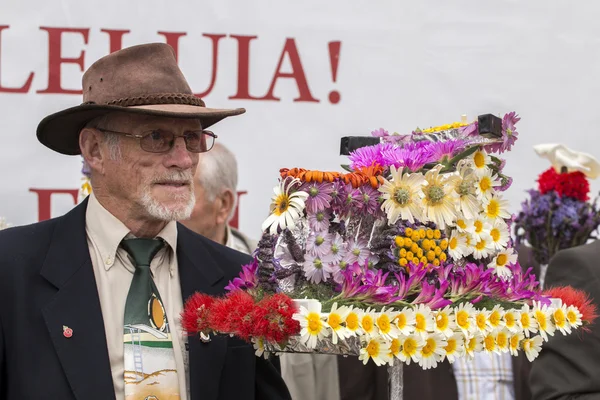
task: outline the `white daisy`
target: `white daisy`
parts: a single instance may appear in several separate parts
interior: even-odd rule
[[[303,216],[305,207],[305,202],[309,194],[299,190],[294,191],[297,186],[301,181],[295,178],[291,180],[287,179],[281,181],[279,185],[274,188],[274,195],[270,207],[270,216],[262,223],[262,230],[267,231],[271,234],[276,234],[279,228],[282,229],[295,227],[296,221]]]
[[[570,326],[575,329],[581,326],[582,326],[582,315],[578,308],[574,306],[571,306],[567,307],[567,320]]]
[[[486,353],[490,354],[495,353],[499,354],[499,353],[496,341],[496,336],[493,332],[489,332],[483,336],[483,351]]]
[[[423,338],[418,334],[412,334],[402,339],[402,349],[398,356],[400,360],[408,365],[411,363],[411,360],[416,363],[418,363],[420,359],[420,354],[421,350],[425,344]]]
[[[447,183],[447,179],[444,175],[440,174],[440,170],[444,167],[442,165],[438,165],[425,173],[425,178],[426,184],[422,186],[422,194],[424,211],[428,221],[434,222],[439,229],[443,229],[448,225],[452,225],[456,217],[455,202],[455,194]]]
[[[461,333],[455,333],[447,339],[447,343],[444,349],[449,363],[452,364],[455,360],[464,356],[465,351],[464,344],[465,344],[464,335]]]
[[[308,309],[301,305],[299,312],[293,315],[293,319],[294,319],[300,322],[301,332],[300,331],[301,342],[307,345],[307,347],[312,349],[316,347],[317,341],[329,336],[330,333],[326,324],[322,319],[322,315],[316,305],[309,305]]]
[[[538,356],[542,346],[543,340],[540,336],[535,336],[530,339],[524,339],[522,343],[522,347],[528,359],[531,363]]]
[[[518,356],[518,352],[521,348],[521,343],[524,338],[523,332],[519,332],[514,334],[509,338],[509,349],[512,356]]]
[[[531,311],[529,305],[525,304],[522,308],[520,314],[519,322],[519,326],[522,330],[525,337],[529,337],[532,332],[534,334],[538,332],[538,324]]]
[[[475,311],[474,318],[475,316],[475,323],[476,331],[482,335],[486,335],[489,332],[491,332],[491,328],[488,319],[489,311],[485,309],[480,309]]]
[[[503,317],[504,325],[510,332],[514,334],[520,330],[519,323],[520,318],[520,314],[518,310],[509,309],[504,312]]]
[[[496,250],[500,250],[507,247],[510,236],[508,225],[501,219],[495,219],[489,233],[493,243]]]
[[[497,349],[499,353],[506,353],[510,351],[510,334],[507,329],[501,329],[497,331],[496,337],[496,341]]]
[[[434,316],[435,320],[434,331],[443,335],[448,338],[452,336],[457,328],[455,320],[455,316],[452,310],[449,305],[443,309],[434,311]]]
[[[435,322],[430,308],[422,304],[421,304],[416,307],[415,312],[415,332],[421,335],[423,338],[427,337],[428,332],[432,332]]]
[[[354,336],[361,333],[360,322],[360,310],[352,307],[349,307],[348,313],[345,319],[345,326],[348,332],[349,336]]]
[[[378,367],[379,366],[384,365],[390,361],[390,345],[384,341],[381,337],[378,337],[370,339],[365,347],[360,350],[359,360],[363,361],[363,364],[367,364],[368,360],[372,359]]]
[[[496,174],[491,174],[493,173],[489,170],[482,173],[476,185],[476,191],[479,199],[482,200],[491,197],[495,192],[495,188],[501,186],[501,183],[498,178]]]
[[[561,306],[556,308],[552,311],[552,317],[555,327],[564,335],[571,334],[571,327],[568,321],[567,316],[567,308],[565,304],[561,304]]]
[[[475,309],[471,303],[462,303],[457,307],[455,309],[455,320],[458,328],[462,331],[464,335],[469,335],[475,331],[475,323],[474,319]]]
[[[493,309],[489,313],[488,318],[488,322],[492,330],[497,330],[501,329],[505,327],[505,323],[504,316],[505,312],[500,305],[495,305]]]
[[[332,305],[331,311],[327,315],[327,321],[326,319],[327,326],[331,329],[332,339],[333,344],[337,344],[338,339],[343,340],[351,335],[350,331],[343,325],[350,310],[348,307],[344,306],[337,308],[337,302]]]
[[[484,214],[489,220],[494,221],[498,219],[502,219],[503,220],[512,218],[508,210],[509,206],[509,201],[497,194],[489,197],[484,200]]]
[[[459,232],[464,233],[468,231],[468,227],[469,227],[471,223],[470,219],[465,218],[464,215],[458,215],[456,220],[455,223],[455,227],[458,231]]]
[[[494,246],[492,242],[491,238],[488,233],[488,235],[482,235],[473,247],[473,257],[477,260],[488,257],[494,250]]]
[[[480,352],[483,348],[483,337],[479,334],[470,334],[465,337],[464,347],[465,349],[465,356],[468,358],[473,359],[476,353]]]
[[[477,240],[484,236],[486,237],[489,235],[492,225],[488,219],[486,218],[485,214],[480,214],[475,218],[469,221],[467,231]]]
[[[485,172],[489,171],[489,166],[491,163],[491,157],[482,149],[475,152],[469,159],[474,170],[477,175],[480,176]]]
[[[396,315],[394,322],[399,331],[402,335],[407,336],[413,333],[415,328],[414,327],[416,319],[415,318],[415,313],[413,309],[409,307],[406,307],[399,311]]]
[[[368,340],[377,336],[378,329],[376,325],[375,326],[375,321],[376,317],[374,312],[369,307],[366,311],[362,311],[359,315],[360,334],[363,334]]]
[[[457,211],[464,215],[465,218],[469,219],[473,218],[481,212],[481,202],[477,200],[476,185],[478,178],[468,163],[462,162],[465,160],[461,160],[457,167],[457,173],[448,180],[448,184],[451,185],[458,197],[457,206]]]
[[[378,329],[379,333],[385,340],[390,341],[395,338],[397,338],[400,332],[396,325],[391,322],[395,319],[395,315],[393,313],[393,309],[386,310],[384,306],[380,312],[376,314],[376,318],[375,323]]]
[[[399,338],[395,338],[391,340],[390,345],[390,350],[389,355],[390,359],[389,361],[389,365],[392,366],[394,362],[394,359],[400,359],[400,356],[402,347],[403,339]]]
[[[254,337],[250,340],[252,340],[253,346],[255,350],[255,356],[260,358],[261,356],[268,360],[269,356],[269,353],[265,351],[264,340],[264,338],[260,337]]]
[[[422,348],[420,353],[421,355],[420,359],[419,364],[424,370],[437,367],[437,363],[442,361],[445,355],[445,348],[447,344],[446,338],[442,335],[438,333],[434,333],[429,335],[425,339],[425,344]]]
[[[458,260],[468,255],[469,251],[466,244],[467,242],[467,238],[465,234],[460,234],[457,230],[453,230],[451,234],[450,239],[448,243],[447,251],[451,258]]]
[[[505,279],[512,277],[512,272],[509,266],[517,262],[517,256],[512,248],[499,251],[489,264],[488,263],[488,268],[493,268],[495,274]]]
[[[556,328],[551,318],[551,311],[547,305],[543,305],[539,302],[534,302],[533,315],[537,322],[540,336],[545,340],[543,341],[548,341],[548,335],[553,336]]]
[[[390,225],[394,224],[399,219],[405,220],[414,223],[416,217],[419,221],[422,217],[422,201],[420,196],[421,188],[425,181],[422,173],[403,173],[403,168],[397,170],[394,166],[390,166],[390,173],[392,177],[391,181],[385,180],[378,190],[382,193],[382,198],[385,200],[380,208],[385,211]]]

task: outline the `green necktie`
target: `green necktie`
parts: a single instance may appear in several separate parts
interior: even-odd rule
[[[164,246],[164,242],[160,239],[126,239],[121,242],[121,246],[130,256],[135,268],[134,274],[126,300],[124,322],[124,364],[125,396],[126,400],[143,400],[152,396],[161,399],[179,399],[179,385],[173,348],[167,315],[157,288],[153,280],[150,265],[153,258]]]

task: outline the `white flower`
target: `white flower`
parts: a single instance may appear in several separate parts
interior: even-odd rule
[[[545,340],[543,341],[548,341],[548,335],[553,336],[556,328],[554,324],[551,319],[551,310],[545,305],[543,305],[539,302],[534,302],[533,315],[537,322],[540,336]]]
[[[496,194],[486,198],[484,201],[484,215],[490,220],[494,221],[497,219],[510,219],[511,215],[508,210],[509,206],[508,200],[504,199],[499,195]]]
[[[264,340],[264,338],[260,337],[255,337],[251,339],[255,350],[255,355],[256,357],[260,357],[262,356],[266,359],[268,359],[269,355],[269,353],[265,351]]]
[[[477,260],[488,257],[494,250],[494,246],[492,242],[491,238],[488,233],[488,235],[481,235],[479,239],[473,247],[473,257]]]
[[[497,330],[505,327],[505,321],[503,318],[505,313],[503,309],[500,305],[495,305],[493,309],[490,312],[488,316],[488,322],[492,330]]]
[[[461,160],[457,167],[457,173],[448,180],[448,184],[452,186],[458,197],[457,206],[457,210],[461,213],[468,219],[475,218],[480,212],[482,208],[481,203],[477,198],[476,189],[476,183],[478,179],[470,165],[470,164]]]
[[[474,319],[475,309],[471,303],[461,303],[455,310],[455,318],[457,326],[463,333],[466,336],[474,332],[475,330],[475,323]]]
[[[475,218],[468,221],[467,232],[471,234],[474,239],[478,240],[483,237],[488,237],[491,229],[492,225],[488,219],[486,218],[485,214],[480,214]]]
[[[420,195],[421,188],[424,182],[424,176],[420,173],[403,173],[403,168],[397,170],[394,166],[390,166],[390,173],[392,177],[391,181],[384,180],[383,185],[378,189],[382,194],[384,201],[380,208],[386,212],[389,225],[396,223],[399,218],[414,223],[415,218],[420,220],[422,215],[422,201]]]
[[[499,353],[505,353],[509,352],[510,344],[510,334],[507,329],[501,329],[497,331],[496,337],[496,341],[497,349]]]
[[[12,226],[11,224],[7,223],[4,217],[0,217],[0,230],[6,229]]]
[[[480,176],[485,172],[489,171],[489,166],[491,163],[491,157],[483,150],[477,150],[469,159],[474,170],[477,175]]]
[[[463,233],[468,232],[468,229],[472,222],[470,221],[473,219],[464,217],[464,215],[458,215],[456,220],[455,223],[455,227],[458,231],[459,232]]]
[[[495,188],[501,186],[501,183],[498,179],[497,175],[492,173],[489,169],[481,174],[479,180],[476,185],[476,191],[479,199],[482,200],[491,197],[495,192]]]
[[[470,359],[474,358],[475,354],[479,352],[483,349],[483,337],[479,334],[470,334],[465,337],[465,356]]]
[[[437,363],[442,361],[445,355],[445,347],[447,346],[447,342],[444,336],[438,333],[434,333],[429,335],[425,339],[425,344],[422,348],[420,353],[421,355],[420,359],[419,364],[424,370],[428,369],[437,367]]]
[[[488,265],[488,268],[493,268],[495,274],[505,279],[512,277],[512,272],[509,266],[517,262],[517,256],[512,248],[502,250],[498,253]]]
[[[465,341],[463,333],[455,333],[447,339],[447,343],[444,349],[449,363],[451,364],[455,362],[455,360],[464,356],[465,352],[465,346],[464,348]]]
[[[406,307],[396,314],[394,322],[399,331],[402,335],[407,336],[413,333],[415,328],[414,327],[416,319],[415,318],[415,313],[413,309],[408,307]]]
[[[512,356],[518,356],[518,351],[521,347],[521,343],[524,338],[523,332],[519,332],[514,334],[509,338],[509,346],[510,352]]]
[[[522,343],[522,347],[525,352],[527,358],[531,363],[538,356],[542,346],[543,340],[540,336],[535,336],[530,339],[524,339]]]
[[[360,326],[360,319],[361,311],[358,309],[349,306],[348,312],[345,319],[345,326],[348,332],[348,336],[355,336],[362,333]]]
[[[426,184],[422,186],[423,204],[424,209],[427,220],[435,223],[439,229],[443,229],[448,225],[452,225],[456,217],[455,202],[455,194],[447,183],[447,178],[439,172],[443,165],[438,165],[425,173],[425,178]]]
[[[455,321],[455,316],[451,309],[449,305],[443,309],[435,311],[434,314],[435,320],[434,331],[439,333],[443,335],[448,338],[454,335],[454,331],[458,328]]]
[[[402,347],[403,339],[397,338],[395,338],[391,340],[390,344],[390,348],[389,357],[390,357],[389,364],[391,367],[394,363],[394,358],[400,359],[400,355]]]
[[[434,318],[431,312],[430,308],[422,304],[421,304],[416,307],[415,312],[415,332],[419,334],[424,338],[427,337],[428,332],[432,332],[434,325]]]
[[[279,185],[274,188],[274,194],[270,208],[270,216],[262,223],[262,230],[267,231],[271,234],[276,234],[279,228],[283,229],[288,228],[293,228],[297,220],[303,216],[305,206],[305,202],[309,194],[301,190],[291,191],[301,182],[297,179],[290,180],[286,179],[281,181]]]
[[[337,344],[338,339],[343,340],[351,335],[350,331],[343,325],[350,310],[348,307],[344,306],[337,308],[337,302],[332,305],[331,311],[327,315],[327,319],[326,321],[328,326],[331,330],[332,336],[332,340],[333,344]]]
[[[390,345],[384,341],[381,337],[377,337],[369,340],[366,346],[360,350],[359,360],[363,361],[363,364],[367,364],[368,360],[372,359],[378,367],[387,363],[391,360],[390,354]]]
[[[534,333],[534,334],[538,332],[538,324],[531,311],[528,304],[526,304],[522,307],[519,321],[519,325],[523,332],[525,337],[529,337],[530,333]]]
[[[496,341],[496,336],[493,332],[489,332],[483,336],[483,351],[488,354],[495,353],[499,354]]]
[[[384,306],[380,312],[376,314],[376,319],[375,323],[378,329],[379,333],[385,340],[390,341],[393,339],[398,337],[399,331],[396,325],[391,322],[396,318],[392,313],[393,311],[392,309],[386,310]]]
[[[567,319],[570,326],[575,329],[581,326],[582,326],[582,315],[579,310],[579,309],[574,306],[570,306],[568,307],[567,308]]]
[[[375,320],[376,318],[374,313],[370,307],[365,311],[360,312],[359,316],[360,334],[364,334],[367,339],[370,339],[376,337],[378,332],[378,328],[375,324]]]
[[[475,324],[477,332],[481,334],[481,335],[485,335],[486,333],[491,332],[491,328],[488,319],[489,312],[485,309],[480,309],[475,311]]]
[[[496,250],[501,250],[507,247],[510,236],[509,230],[507,224],[501,219],[496,219],[493,224],[489,233],[493,243]]]
[[[470,252],[466,244],[467,242],[467,238],[465,234],[460,234],[457,230],[453,230],[451,234],[450,239],[448,242],[448,253],[453,259],[458,260],[470,254]]]
[[[293,315],[293,319],[294,319],[300,322],[301,330],[300,334],[301,336],[301,342],[307,345],[307,347],[312,349],[316,347],[317,341],[329,336],[330,333],[323,319],[319,309],[310,304],[308,309],[303,306],[300,306],[300,312]]]
[[[418,363],[420,359],[420,354],[421,350],[425,344],[423,338],[418,334],[412,334],[402,339],[402,349],[398,356],[399,359],[409,365],[411,361]]]
[[[505,311],[503,317],[504,325],[510,332],[514,334],[520,330],[519,323],[520,318],[520,314],[518,310],[510,309]]]

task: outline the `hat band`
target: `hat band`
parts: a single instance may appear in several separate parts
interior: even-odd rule
[[[165,93],[163,94],[154,94],[142,96],[122,98],[114,100],[104,103],[104,105],[112,105],[125,107],[151,105],[166,104],[179,104],[205,107],[205,104],[203,100],[191,94],[169,93]],[[93,101],[89,101],[84,103],[84,105],[93,104],[99,104]]]

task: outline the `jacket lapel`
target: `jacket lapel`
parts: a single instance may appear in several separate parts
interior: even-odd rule
[[[114,399],[115,395],[107,347],[102,313],[86,238],[85,222],[86,201],[58,220],[45,261],[40,274],[58,289],[57,293],[42,310],[43,316],[60,362],[74,394],[78,400],[99,399]],[[72,329],[72,336],[68,339],[63,332],[64,325]]]
[[[178,223],[178,241],[177,248],[182,294],[184,302],[196,292],[217,296],[224,294],[223,273],[199,236]],[[190,387],[192,400],[201,399],[211,400],[218,399],[220,378],[225,361],[227,346],[227,341],[225,337],[212,337],[210,342],[204,343],[196,336],[188,337],[189,351]]]

